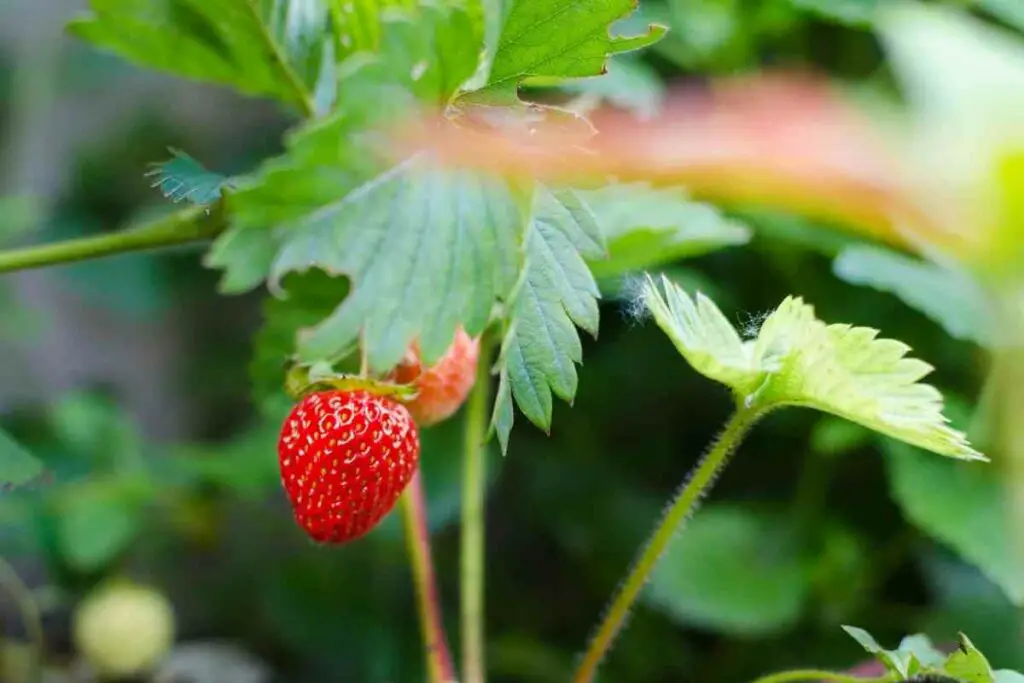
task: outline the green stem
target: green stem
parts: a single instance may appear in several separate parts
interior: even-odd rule
[[[490,363],[492,336],[486,332],[481,336],[476,381],[468,402],[465,426],[464,454],[462,478],[462,506],[460,582],[461,598],[462,658],[463,683],[482,683],[485,679],[484,648],[484,506],[486,479],[485,474],[484,449],[488,420],[488,403],[491,385]]]
[[[754,406],[737,408],[713,447],[699,463],[670,506],[606,612],[573,678],[573,683],[590,683],[595,677],[597,669],[624,623],[632,606],[670,542],[683,522],[692,514],[748,431],[765,412],[763,407]]]
[[[771,674],[757,679],[754,683],[788,683],[802,681],[812,681],[824,683],[884,683],[892,680],[890,676],[874,677],[868,678],[855,676],[823,670],[807,669],[803,670],[795,670]]]
[[[204,207],[191,207],[132,229],[41,245],[14,249],[0,252],[0,272],[9,272],[80,261],[129,252],[183,244],[210,239],[222,231],[224,222],[215,216],[206,216]]]
[[[0,557],[0,586],[10,595],[20,612],[33,649],[32,668],[29,681],[42,681],[42,664],[45,647],[45,641],[41,615],[30,590],[24,583],[10,564]]]
[[[421,624],[425,654],[430,683],[450,683],[455,680],[454,668],[443,623],[441,607],[431,554],[429,531],[426,518],[426,506],[421,474],[417,471],[402,497],[403,518],[405,526],[407,547],[411,562]]]

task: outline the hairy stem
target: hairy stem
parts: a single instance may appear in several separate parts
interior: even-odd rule
[[[0,558],[0,586],[12,599],[20,612],[33,649],[32,658],[32,667],[29,680],[34,682],[42,680],[42,665],[45,646],[45,641],[41,615],[31,592],[8,562]]]
[[[632,606],[679,527],[694,511],[750,428],[765,413],[761,407],[739,407],[730,419],[713,447],[700,462],[669,507],[626,579],[611,602],[573,678],[573,683],[589,683],[594,679],[599,665],[609,650],[627,618]]]
[[[468,402],[466,417],[462,480],[462,508],[460,581],[461,599],[462,659],[463,683],[481,683],[485,680],[484,649],[484,506],[486,478],[484,468],[484,450],[488,419],[488,402],[491,385],[490,363],[492,336],[486,332],[481,336],[476,381]]]
[[[86,260],[124,253],[184,244],[213,238],[223,230],[223,221],[216,215],[206,217],[204,207],[190,207],[132,229],[34,246],[14,249],[0,252],[0,272],[10,272]]]
[[[806,669],[788,671],[771,674],[757,679],[754,683],[787,683],[803,681],[811,681],[823,683],[884,683],[892,680],[890,676],[874,677],[868,678],[855,676],[823,670]]]
[[[417,471],[402,497],[402,506],[407,547],[411,563],[419,610],[425,654],[430,683],[450,683],[455,680],[454,668],[443,623],[440,600],[432,560],[424,491],[420,472]]]

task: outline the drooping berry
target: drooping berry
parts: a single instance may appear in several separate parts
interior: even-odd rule
[[[445,420],[455,413],[465,401],[475,382],[479,351],[479,342],[468,335],[463,329],[459,328],[451,345],[439,361],[429,368],[424,369],[420,356],[419,344],[414,341],[402,362],[394,370],[391,375],[393,381],[403,384],[413,384],[418,390],[417,397],[405,403],[413,417],[422,428]]]
[[[294,407],[282,426],[278,447],[281,478],[297,522],[315,542],[341,543],[355,539],[369,532],[393,507],[413,476],[419,463],[420,447],[418,430],[407,408],[394,400],[366,390],[336,391],[310,393]]]

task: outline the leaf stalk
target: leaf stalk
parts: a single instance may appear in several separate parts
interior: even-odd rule
[[[205,207],[196,206],[188,208],[128,230],[66,240],[54,243],[13,249],[0,252],[0,273],[17,271],[88,260],[125,253],[186,244],[211,239],[224,230],[224,221],[216,214],[207,217]]]
[[[481,336],[475,385],[468,400],[465,425],[462,482],[462,506],[460,573],[463,683],[481,683],[485,680],[484,633],[484,507],[486,483],[484,453],[488,422],[488,401],[492,384],[490,359],[494,340],[493,335],[487,331]]]
[[[589,645],[573,678],[573,683],[592,683],[600,663],[611,648],[616,637],[627,620],[630,610],[680,526],[692,515],[748,432],[767,410],[755,403],[747,407],[741,401],[711,449],[698,464],[675,498],[658,524],[642,552],[611,602]]]

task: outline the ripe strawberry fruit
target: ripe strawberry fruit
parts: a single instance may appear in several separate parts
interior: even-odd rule
[[[304,397],[292,410],[283,425],[278,444],[279,463],[282,482],[292,506],[296,520],[312,539],[321,543],[341,543],[355,539],[367,533],[390,511],[413,476],[419,463],[420,447],[418,430],[407,409],[393,399],[360,389],[315,392]]]
[[[418,390],[417,397],[405,403],[413,417],[422,428],[432,425],[451,417],[465,401],[475,382],[479,351],[479,342],[468,335],[463,329],[459,328],[451,345],[439,361],[431,367],[424,369],[420,357],[419,344],[414,341],[404,359],[391,374],[391,380],[403,384],[413,384]]]

